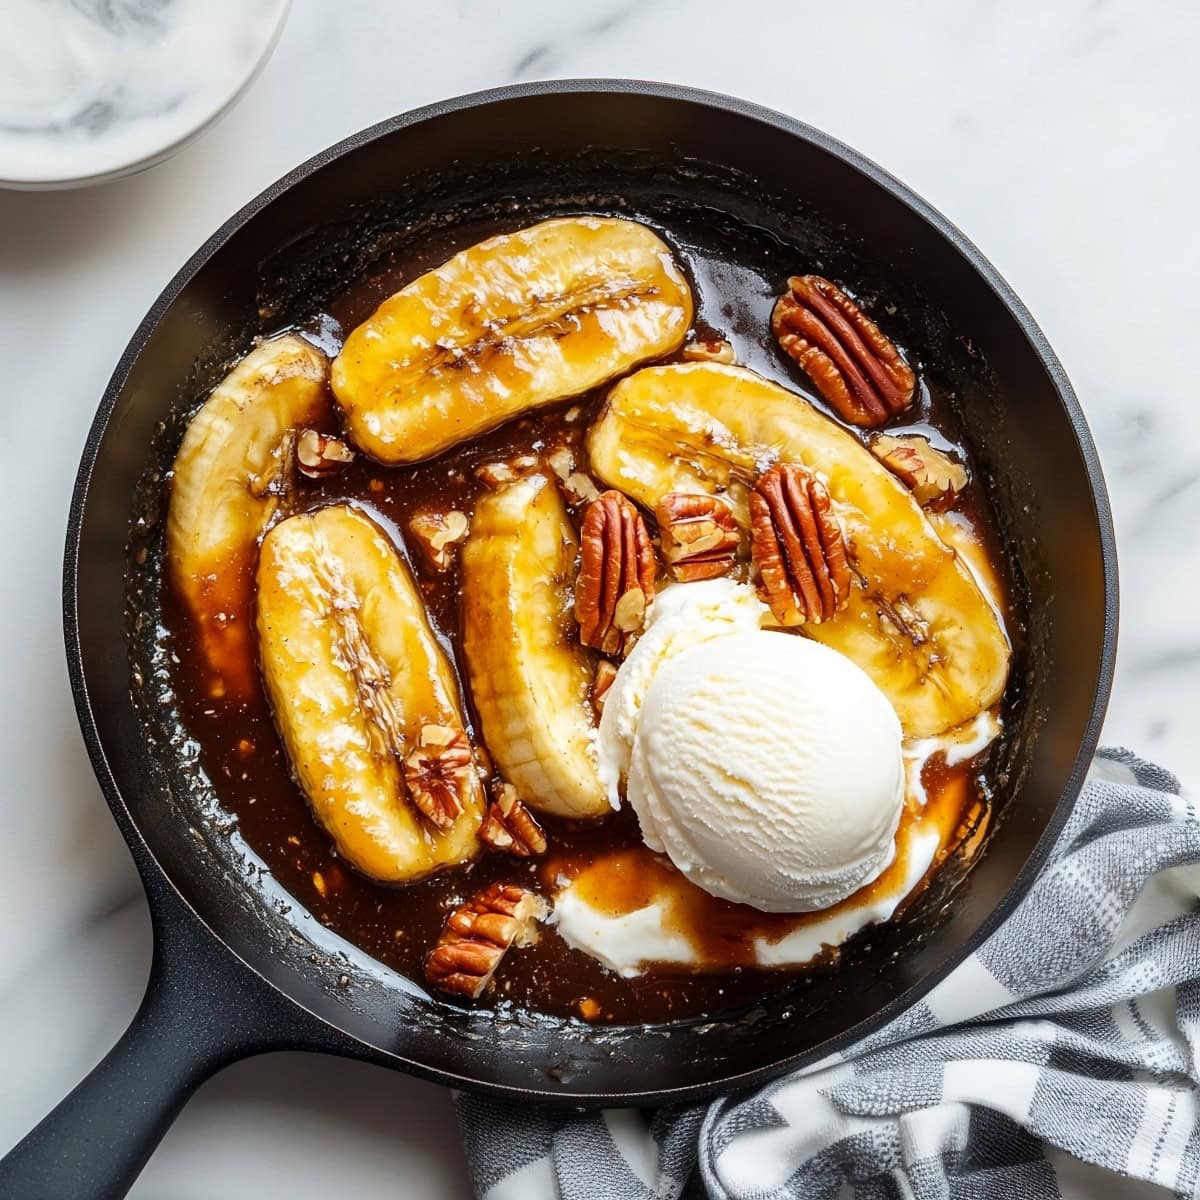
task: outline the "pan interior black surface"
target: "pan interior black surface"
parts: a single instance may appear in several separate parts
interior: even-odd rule
[[[1065,811],[1059,799],[1077,787],[1081,758],[1090,754],[1105,693],[1114,608],[1111,549],[1094,463],[1065,380],[1031,325],[973,259],[888,182],[809,131],[692,97],[569,90],[560,94],[515,94],[484,108],[458,106],[369,134],[238,219],[185,269],[116,374],[81,513],[77,612],[86,722],[94,721],[100,769],[128,836],[141,838],[172,884],[219,938],[289,997],[363,1044],[358,1053],[471,1085],[533,1090],[565,1100],[693,1094],[783,1067],[836,1041],[932,983],[968,949]],[[357,275],[425,240],[579,211],[622,212],[685,231],[716,258],[751,265],[778,283],[799,266],[851,281],[860,293],[887,295],[896,305],[901,339],[955,402],[989,482],[1028,611],[1027,650],[1015,679],[996,802],[1001,813],[987,853],[949,900],[950,873],[896,927],[879,930],[848,953],[841,969],[778,989],[751,1010],[699,1022],[600,1029],[519,1012],[470,1014],[428,1000],[402,978],[381,970],[294,907],[230,828],[197,767],[197,748],[174,722],[168,676],[157,650],[155,576],[162,522],[162,480],[188,410],[255,335],[306,322]]]

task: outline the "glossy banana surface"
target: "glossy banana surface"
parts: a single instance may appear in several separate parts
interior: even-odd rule
[[[405,761],[429,726],[461,733],[465,725],[453,670],[428,621],[421,596],[408,569],[381,528],[359,510],[341,505],[290,517],[274,526],[263,540],[258,571],[258,625],[262,669],[278,727],[298,781],[318,818],[345,858],[370,877],[396,884],[473,857],[484,807],[483,790],[473,762],[461,776],[461,809],[445,829],[433,827],[416,805],[406,780]]]
[[[500,772],[529,806],[554,815],[578,818],[599,816],[611,811],[597,771],[592,710],[588,696],[594,673],[594,658],[579,642],[570,593],[576,571],[577,539],[555,484],[543,475],[531,475],[480,498],[462,554],[462,631],[473,700],[480,717],[484,739]]]
[[[895,707],[907,736],[927,737],[967,721],[1000,698],[1007,680],[1011,646],[995,612],[964,561],[942,540],[908,490],[854,438],[802,398],[743,368],[703,362],[645,368],[616,384],[587,438],[592,471],[609,485],[622,490],[649,510],[669,491],[723,492],[743,527],[748,524],[746,493],[765,470],[778,461],[803,464],[824,482],[845,535],[852,573],[849,604],[832,619],[804,628],[804,633],[842,652],[867,671]]]
[[[316,421],[327,406],[325,387],[328,361],[320,351],[292,334],[262,342],[236,365],[190,422],[174,463],[166,545],[169,576],[199,627],[201,649],[209,665],[211,694],[245,699],[256,687],[253,651],[252,610],[254,560],[259,538],[277,513],[287,487],[294,429]]]
[[[418,278],[383,303],[370,318],[351,333],[333,365],[331,383],[357,445],[384,463],[410,463],[432,457],[529,409],[578,394],[682,344],[694,310],[688,284],[665,243],[647,227],[628,220],[594,217],[557,218],[479,243]]]

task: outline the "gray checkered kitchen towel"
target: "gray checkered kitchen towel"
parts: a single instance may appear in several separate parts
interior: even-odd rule
[[[575,1116],[462,1095],[456,1099],[475,1188],[482,1200],[661,1200],[706,1194],[725,1200],[818,1200],[842,1196],[1036,1200],[1063,1195],[1146,1195],[1149,1189],[1117,1179],[1148,1181],[1186,1197],[1200,1196],[1200,922],[1195,915],[1200,865],[1200,814],[1171,775],[1122,751],[1102,752],[1049,864],[1009,921],[928,996],[873,1036],[843,1053],[745,1095],[645,1114],[629,1109]]]

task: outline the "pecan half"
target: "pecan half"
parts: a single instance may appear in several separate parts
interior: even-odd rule
[[[718,337],[691,341],[685,344],[681,351],[681,357],[687,361],[697,361],[714,362],[727,365],[735,363],[735,353],[731,343]]]
[[[610,489],[588,505],[582,522],[580,569],[576,586],[575,608],[582,642],[610,655],[621,655],[642,626],[654,595],[655,557],[645,522],[631,502],[621,493]]]
[[[828,280],[814,275],[790,277],[787,291],[779,298],[772,313],[772,329],[782,349],[809,375],[822,397],[849,423],[865,427],[879,426],[911,404],[915,389],[915,374],[890,340],[850,297]]]
[[[489,986],[507,950],[512,946],[529,945],[536,937],[536,923],[547,915],[545,902],[531,891],[514,884],[494,883],[479,895],[456,908],[449,916],[437,943],[425,959],[425,974],[430,985],[448,993],[475,1000]]]
[[[462,810],[466,786],[475,765],[470,744],[465,732],[445,725],[427,724],[422,727],[415,748],[404,758],[404,778],[412,803],[436,830],[448,829]]]
[[[750,495],[752,559],[759,572],[761,594],[782,626],[818,623],[833,616],[848,601],[850,574],[843,533],[831,508],[828,492],[818,479],[798,464],[780,464],[765,472]]]
[[[543,854],[548,846],[545,835],[540,825],[518,795],[515,787],[508,783],[501,783],[479,831],[480,838],[493,849],[510,853],[521,858]]]
[[[469,522],[465,513],[457,510],[445,512],[418,512],[410,519],[409,528],[425,556],[436,570],[443,571],[449,567],[456,547],[466,537],[469,530]]]
[[[878,435],[871,443],[871,450],[887,468],[909,487],[918,503],[927,507],[949,506],[967,484],[968,476],[965,467],[931,445],[927,438],[917,435],[896,436]]]
[[[672,575],[676,580],[686,582],[718,577],[726,574],[733,566],[740,542],[740,532],[732,510],[722,498],[712,495],[672,492],[662,496],[655,509],[655,517],[660,531],[663,556]]]
[[[303,429],[296,441],[296,459],[298,471],[309,478],[318,479],[335,473],[354,460],[354,451],[339,438],[311,429]]]

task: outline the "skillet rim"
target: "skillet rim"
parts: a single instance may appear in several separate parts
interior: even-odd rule
[[[644,1106],[698,1099],[760,1083],[842,1049],[880,1027],[925,996],[983,944],[1025,897],[1074,807],[1099,740],[1113,682],[1119,609],[1116,542],[1110,503],[1094,440],[1066,371],[1023,302],[980,250],[949,220],[895,176],[839,140],[799,120],[755,103],[713,91],[666,83],[614,78],[574,78],[504,85],[438,101],[380,121],[324,149],[270,184],[229,218],[193,253],[157,296],[121,354],[89,428],[71,496],[64,556],[62,594],[67,668],[78,721],[95,775],[145,883],[157,943],[164,885],[185,912],[241,967],[261,981],[279,1001],[310,1016],[331,1044],[313,1048],[362,1057],[432,1082],[498,1096],[573,1105],[632,1104]],[[976,928],[939,966],[870,1017],[817,1046],[757,1068],[695,1085],[633,1092],[548,1090],[471,1078],[412,1059],[359,1038],[290,995],[229,946],[183,895],[142,835],[110,767],[93,714],[82,656],[79,623],[78,565],[84,513],[101,443],[133,366],[154,335],[163,316],[197,274],[236,232],[299,182],[342,156],[409,126],[452,113],[520,98],[577,93],[632,95],[710,107],[776,128],[840,159],[896,201],[909,208],[957,252],[1001,302],[1043,366],[1063,408],[1085,467],[1100,546],[1104,592],[1104,614],[1095,695],[1073,765],[1045,829],[1003,896]]]

